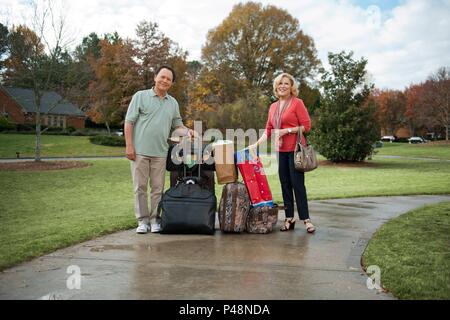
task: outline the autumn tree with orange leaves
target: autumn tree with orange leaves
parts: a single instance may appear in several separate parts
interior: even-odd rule
[[[100,41],[101,48],[99,57],[90,56],[89,62],[95,74],[95,79],[89,84],[89,89],[91,105],[88,114],[95,123],[104,123],[110,133],[111,125],[118,126],[122,125],[127,108],[132,97],[137,91],[151,88],[154,84],[155,70],[162,65],[171,65],[176,73],[176,81],[169,93],[176,98],[183,111],[187,103],[187,80],[186,76],[187,70],[186,57],[187,53],[180,49],[178,45],[163,34],[156,23],[142,21],[137,25],[136,32],[137,38],[133,40],[123,40],[117,34],[113,37],[106,38]]]
[[[395,135],[395,133],[401,126],[405,124],[405,118],[406,98],[403,92],[398,90],[384,90],[380,91],[378,90],[373,93],[373,96],[377,106],[377,116],[380,126],[384,130],[385,134],[391,135]]]
[[[433,125],[443,131],[447,141],[449,140],[450,126],[450,67],[442,67],[432,74],[424,84],[424,90],[425,102],[429,107],[430,112],[433,116],[434,121]]]
[[[109,133],[111,125],[117,125],[121,121],[132,96],[138,89],[142,89],[142,78],[139,74],[138,69],[138,65],[134,59],[135,53],[132,43],[121,39],[111,42],[106,39],[100,40],[101,54],[99,60],[91,57],[90,62],[92,68],[95,74],[95,80],[90,83],[89,88],[89,92],[91,99],[91,106],[87,114],[94,122],[105,124]]]
[[[411,136],[419,135],[424,135],[427,133],[443,134],[448,141],[450,122],[450,68],[441,67],[424,82],[417,84],[412,84],[403,91],[395,90],[374,90],[371,96],[377,107],[377,117],[382,128],[386,134],[394,135],[399,128],[403,126],[408,128]]]
[[[206,68],[210,71],[215,70],[221,72],[226,65],[228,73],[226,75],[240,81],[242,86],[247,85],[261,89],[269,95],[271,94],[272,81],[277,73],[284,72],[290,73],[299,80],[306,79],[314,74],[319,64],[313,39],[304,33],[300,28],[299,21],[285,10],[270,5],[263,7],[261,3],[249,2],[235,5],[227,18],[217,27],[209,31],[206,43],[202,51],[202,57]]]
[[[190,118],[206,110],[210,114],[216,114],[223,105],[228,105],[240,100],[240,105],[246,105],[245,100],[250,96],[254,97],[256,91],[270,98],[273,96],[272,89],[272,83],[275,76],[282,72],[291,73],[294,77],[302,82],[316,74],[320,63],[318,59],[313,39],[304,33],[300,28],[299,21],[286,11],[272,5],[264,6],[260,3],[248,2],[235,5],[228,17],[224,19],[220,25],[209,31],[202,53],[203,70],[195,87],[190,94]],[[206,115],[206,119],[209,124],[214,123]],[[248,103],[259,100],[251,98]]]
[[[424,96],[425,91],[423,85],[419,85],[415,84],[417,85],[412,85],[405,89],[405,95],[406,99],[405,104],[405,123],[408,127],[412,136],[415,136],[417,129],[424,127],[430,124],[429,117],[430,119],[430,114],[425,101]]]
[[[176,81],[173,85],[169,93],[177,100],[180,106],[180,111],[183,115],[185,111],[187,103],[187,89],[188,84],[187,73],[187,52],[181,49],[179,45],[159,30],[158,24],[148,21],[141,21],[136,28],[136,39],[132,41],[135,49],[135,56],[138,63],[138,70],[143,82],[142,85],[143,88],[151,88],[154,84],[155,72],[160,65],[168,65],[172,67],[176,74]]]

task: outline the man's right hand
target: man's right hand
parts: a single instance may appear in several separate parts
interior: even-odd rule
[[[132,160],[130,161],[134,161],[136,159],[136,155],[134,146],[128,146],[127,144],[126,149],[126,155],[127,159]]]

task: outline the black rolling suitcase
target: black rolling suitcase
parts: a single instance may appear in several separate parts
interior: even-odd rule
[[[212,235],[215,231],[215,223],[217,200],[214,191],[209,190],[203,186],[201,174],[199,168],[198,176],[186,176],[186,168],[184,168],[184,177],[174,186],[168,189],[164,194],[159,205],[161,220],[162,234],[207,234]]]

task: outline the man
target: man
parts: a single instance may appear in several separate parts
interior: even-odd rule
[[[178,101],[167,93],[175,81],[175,73],[173,69],[167,66],[162,66],[156,71],[154,79],[155,84],[152,89],[137,92],[130,103],[125,120],[126,157],[131,161],[131,167],[135,197],[135,214],[138,221],[137,233],[144,234],[148,232],[160,232],[161,228],[157,210],[164,188],[166,159],[169,146],[167,140],[171,131],[175,129],[184,131],[186,135],[193,136],[193,131],[184,126],[180,115]],[[149,213],[147,188],[150,179],[151,190],[150,195],[151,201],[151,207]]]

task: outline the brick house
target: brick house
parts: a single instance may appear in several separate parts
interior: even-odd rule
[[[59,127],[64,128],[69,127],[73,127],[77,129],[81,129],[85,127],[85,122],[86,116],[78,107],[64,99],[58,94],[52,91],[46,91],[41,100],[41,116],[43,125],[51,127]],[[20,124],[27,124],[33,126],[35,125],[35,105],[33,90],[14,87],[6,87],[0,86],[0,114],[4,116],[11,121]],[[56,104],[56,106],[47,114],[43,114]]]

